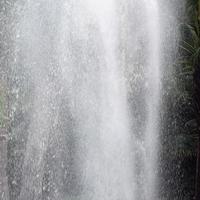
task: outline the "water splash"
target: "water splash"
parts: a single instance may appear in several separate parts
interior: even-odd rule
[[[16,65],[22,65],[26,72],[26,77],[31,86],[29,91],[30,99],[30,119],[23,165],[19,200],[67,199],[124,200],[154,200],[158,198],[157,160],[159,137],[160,83],[161,78],[160,65],[160,37],[159,6],[157,0],[143,1],[104,0],[68,1],[63,0],[58,2],[51,0],[29,0],[23,5],[17,29],[17,35],[15,44],[16,52]]]

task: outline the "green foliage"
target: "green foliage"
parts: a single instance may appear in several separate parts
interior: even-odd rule
[[[176,73],[176,77],[177,87],[175,94],[175,108],[177,109],[177,113],[175,119],[179,118],[178,119],[180,128],[175,131],[175,135],[172,136],[171,140],[172,155],[184,159],[188,157],[196,157],[196,150],[198,135],[199,130],[195,112],[194,92],[195,90],[194,85],[194,75],[200,54],[200,23],[198,18],[199,14],[199,0],[187,0],[186,7],[186,13],[185,18],[180,24],[180,34],[179,51],[179,55],[174,65]]]
[[[183,39],[181,44],[180,45],[181,48],[186,51],[185,57],[187,57],[187,60],[190,61],[190,65],[192,68],[197,61],[197,60],[200,54],[200,27],[199,14],[200,16],[199,5],[200,4],[199,0],[188,0],[186,6],[187,4],[187,16],[190,16],[185,19],[185,23],[181,24],[181,28],[182,36]]]

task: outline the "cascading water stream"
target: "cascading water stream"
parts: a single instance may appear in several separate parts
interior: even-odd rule
[[[94,162],[99,163],[98,171],[95,172],[100,174],[93,181],[94,185],[94,189],[96,192],[95,199],[134,199],[134,189],[132,177],[132,173],[133,167],[131,159],[131,147],[130,141],[131,135],[129,123],[129,119],[126,93],[125,79],[123,75],[123,70],[120,66],[117,52],[118,46],[118,37],[117,2],[113,0],[97,2],[90,0],[88,6],[94,17],[96,17],[99,29],[102,39],[102,43],[104,64],[101,66],[100,73],[101,86],[100,91],[100,115],[101,121],[99,129],[100,139],[100,151],[102,154],[99,161]],[[88,175],[91,176],[92,169],[90,169]],[[93,148],[89,150],[93,153]],[[96,185],[97,181],[99,185]],[[94,159],[98,160],[98,158]]]
[[[27,138],[23,164],[20,190],[18,200],[107,200],[158,200],[157,160],[159,139],[160,84],[161,77],[160,66],[160,29],[158,0],[144,0],[140,2],[133,0],[88,0],[84,1],[62,0],[58,3],[53,0],[29,0],[23,6],[23,14],[20,15],[17,27],[15,43],[16,52],[15,65],[22,65],[26,72],[26,77],[31,86],[30,95],[30,121],[28,125]],[[135,69],[134,76],[142,77],[143,83],[135,82],[135,89],[142,88],[142,93],[136,98],[134,91],[129,94],[128,86],[131,81],[125,74]],[[130,112],[134,104],[127,99],[131,96],[137,108],[142,100],[145,104],[139,109],[144,115],[142,125],[134,111]],[[121,24],[128,14],[134,12],[137,19],[143,18],[143,24],[137,24],[136,18],[131,18]],[[134,32],[129,26],[133,21],[135,23]],[[122,59],[124,54],[128,54],[130,58]],[[120,37],[123,33],[128,34],[124,37]],[[143,13],[137,11],[141,9],[141,3]],[[127,69],[131,66],[131,70]]]
[[[151,199],[149,200],[157,199],[158,192],[157,189],[158,180],[156,176],[158,164],[157,155],[158,155],[159,125],[160,101],[160,91],[161,87],[160,83],[161,79],[160,66],[161,59],[160,50],[160,32],[159,13],[159,9],[157,1],[153,0],[145,0],[145,7],[147,15],[148,45],[149,45],[148,50],[146,78],[146,87],[147,87],[145,96],[147,109],[146,114],[145,137],[145,168],[145,185],[144,183],[145,191],[145,199]]]

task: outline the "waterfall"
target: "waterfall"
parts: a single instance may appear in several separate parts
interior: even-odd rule
[[[146,76],[146,85],[147,89],[146,91],[145,98],[147,109],[146,113],[147,119],[146,118],[145,137],[145,150],[146,148],[145,157],[145,171],[146,176],[145,185],[145,199],[156,199],[157,189],[156,185],[158,180],[156,176],[157,164],[158,147],[159,137],[159,123],[160,101],[160,89],[161,85],[160,83],[161,79],[160,64],[161,60],[160,59],[160,31],[159,14],[159,10],[158,3],[153,0],[149,1],[145,1],[146,6],[147,18],[148,18],[147,25],[148,34],[149,48]]]
[[[62,0],[58,2],[51,0],[31,0],[24,2],[18,0],[16,6],[19,11],[16,26],[14,65],[24,71],[24,76],[27,81],[29,89],[27,93],[28,100],[23,99],[24,104],[27,104],[29,120],[23,137],[26,144],[23,150],[23,159],[21,180],[19,188],[18,200],[103,200],[158,200],[158,186],[159,180],[157,175],[158,167],[160,97],[161,83],[161,37],[160,12],[158,0],[127,1],[121,0]]]

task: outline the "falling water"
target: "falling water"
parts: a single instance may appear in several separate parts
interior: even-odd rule
[[[44,200],[48,199],[57,200],[87,200],[154,200],[158,199],[158,186],[159,180],[157,176],[158,166],[159,123],[161,79],[160,60],[160,39],[159,5],[157,0],[143,0],[139,2],[134,0],[89,0],[83,1],[63,0],[56,2],[52,0],[30,0],[25,2],[18,0],[16,4],[18,15],[16,24],[15,53],[13,65],[18,74],[22,72],[28,88],[26,96],[22,101],[28,107],[27,112],[29,120],[25,122],[27,129],[23,129],[23,158],[18,196],[18,200]]]
[[[145,1],[147,15],[148,21],[147,20],[149,48],[147,68],[146,75],[146,83],[147,91],[145,95],[146,109],[146,115],[145,138],[145,150],[146,148],[145,157],[145,172],[146,176],[145,185],[145,199],[156,199],[156,191],[157,193],[156,182],[159,180],[156,180],[156,174],[158,147],[159,122],[159,115],[160,109],[159,111],[160,101],[160,81],[161,77],[160,72],[160,37],[159,10],[157,2],[154,0],[149,1]]]

